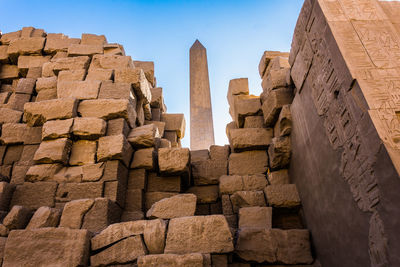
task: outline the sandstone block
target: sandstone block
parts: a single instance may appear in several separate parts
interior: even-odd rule
[[[59,81],[57,84],[57,94],[58,98],[74,98],[82,100],[87,99],[96,99],[98,95],[101,83],[101,81]]]
[[[232,129],[230,132],[230,138],[231,142],[230,143],[236,153],[237,152],[248,150],[265,150],[271,142],[273,135],[273,130],[270,128],[246,128],[242,129]]]
[[[114,83],[111,81],[103,81],[101,85],[99,95],[99,99],[131,99],[136,101],[136,98],[132,91],[132,87],[130,83]]]
[[[73,69],[71,70],[63,70],[58,73],[58,80],[57,78],[58,83],[64,82],[63,83],[64,88],[66,86],[65,82],[73,82],[82,81],[85,79],[86,75],[86,69]],[[68,88],[65,89],[68,90]]]
[[[284,168],[288,166],[290,162],[291,150],[291,144],[290,137],[276,137],[272,139],[272,143],[268,149],[269,162],[271,169],[279,169]]]
[[[261,115],[261,106],[260,97],[252,95],[239,95],[234,97],[233,112],[234,116],[232,117],[236,123],[237,127],[242,128],[244,124],[245,118],[245,117],[250,116]]]
[[[9,108],[14,110],[23,111],[24,107],[24,104],[30,101],[32,95],[28,94],[12,93],[9,98],[7,104],[4,105],[4,107]]]
[[[54,89],[44,89],[38,92],[37,96],[36,97],[35,102],[39,102],[41,101],[57,99],[57,92],[56,88],[52,88]]]
[[[105,198],[96,198],[93,205],[85,215],[82,224],[82,228],[88,230],[93,233],[99,233],[109,225],[120,221],[121,211],[120,207],[117,206],[117,204],[110,200]]]
[[[6,45],[0,45],[0,62],[1,64],[5,64],[9,63],[9,60],[7,52],[8,48],[8,46]]]
[[[289,184],[290,182],[288,171],[287,169],[281,169],[283,170],[274,171],[269,173],[268,176],[268,181],[270,185],[274,185]]]
[[[16,87],[13,91],[16,93],[25,94],[31,94],[33,93],[36,82],[36,79],[32,78],[22,78],[20,79],[19,79]]]
[[[278,118],[280,111],[284,105],[291,104],[293,97],[293,93],[291,88],[279,88],[266,93],[262,98],[262,110],[264,118],[264,124],[268,127],[273,127]]]
[[[193,161],[193,159],[191,164],[194,183],[196,185],[217,184],[220,176],[227,174],[228,168],[228,163],[227,159],[206,159],[208,160],[200,161],[201,160]],[[207,153],[208,155],[208,150]]]
[[[189,254],[185,254],[181,255],[175,254],[163,254],[153,255],[139,256],[137,261],[138,267],[149,267],[156,266],[173,267],[177,266],[184,267],[201,267],[206,266],[202,254],[198,253],[193,253]]]
[[[14,191],[15,190],[15,186],[6,182],[0,182],[0,210],[3,211],[8,211],[10,202]]]
[[[177,135],[178,138],[184,138],[185,134],[185,130],[186,124],[184,116],[184,114],[171,114],[163,113],[161,117],[161,121],[166,123],[165,124],[165,131],[175,131]]]
[[[98,69],[91,68],[90,70],[89,68],[88,74],[86,78],[86,80],[92,80],[105,81],[109,81],[112,79],[114,71],[112,70],[98,68]],[[99,98],[103,98],[105,97],[100,97],[104,92],[100,87]]]
[[[101,162],[109,160],[120,160],[126,165],[124,166],[129,166],[133,151],[132,148],[124,136],[122,135],[109,136],[101,137],[98,142],[97,156],[97,160]]]
[[[25,142],[27,130],[27,126],[26,124],[18,123],[6,123],[2,126],[1,137],[1,141],[5,144],[20,144]]]
[[[64,120],[59,120],[49,121],[45,122],[42,128],[42,140],[48,140],[62,138],[69,138],[70,136],[71,129],[74,122],[74,120],[72,119],[68,119]]]
[[[157,220],[152,220],[146,221],[146,225],[144,229],[143,236],[144,241],[148,250],[149,254],[160,254],[164,252],[165,244],[165,238],[167,230],[167,222],[161,219],[155,219]]]
[[[90,66],[91,70],[93,67],[94,69],[98,68],[107,69],[119,69],[134,68],[133,63],[133,62],[130,56],[114,55],[94,55]]]
[[[263,191],[238,191],[231,195],[230,198],[233,207],[233,211],[236,213],[238,212],[240,208],[247,207],[262,207],[266,206],[266,204]]]
[[[100,45],[102,46],[107,43],[106,37],[103,35],[97,35],[93,34],[83,33],[81,36],[81,44],[88,45]]]
[[[149,84],[142,69],[138,68],[126,68],[124,69],[116,69],[115,72],[115,82],[129,83],[132,84],[135,94],[139,99],[143,99],[144,100],[144,104],[147,104],[151,102],[151,93]]]
[[[242,176],[238,175],[224,175],[220,177],[219,182],[219,190],[220,194],[232,194],[238,191],[256,191],[263,190],[267,184],[267,180],[264,174],[257,174],[255,175],[246,175]]]
[[[105,135],[106,131],[107,124],[106,123],[103,119],[97,118],[86,117],[80,118],[79,117],[74,119],[74,124],[72,129],[72,133],[76,136],[82,139],[87,139],[92,140],[100,138],[100,137]]]
[[[127,238],[100,252],[90,257],[91,265],[94,266],[103,266],[111,264],[121,264],[131,262],[137,259],[140,256],[148,254],[146,248],[143,242],[141,236],[133,236]]]
[[[23,114],[23,112],[16,110],[15,110],[8,108],[0,108],[0,122],[1,124],[12,123],[19,123]]]
[[[79,105],[78,111],[82,117],[94,117],[101,118],[105,120],[110,120],[120,118],[124,118],[128,123],[131,128],[135,128],[136,114],[135,110],[129,100],[123,99],[98,99],[96,100],[88,100],[82,101]]]
[[[290,135],[292,127],[292,118],[290,110],[290,105],[284,105],[282,108],[277,121],[274,127],[274,136],[277,137],[285,136]]]
[[[292,184],[285,184],[283,185],[270,185],[265,187],[264,191],[268,204],[273,207],[280,208],[295,208],[301,206],[301,201],[297,189],[296,185]]]
[[[44,51],[48,54],[55,54],[56,52],[63,51],[67,51],[69,45],[74,44],[79,44],[81,39],[77,38],[70,38],[67,36],[63,34],[48,34],[47,36],[46,43],[44,49]]]
[[[49,56],[19,56],[18,59],[18,69],[19,69],[21,73],[25,73],[26,74],[30,68],[42,68],[43,64],[50,61],[51,57]],[[2,45],[1,47],[0,45],[0,51],[1,49]],[[0,53],[1,55],[1,51]]]
[[[286,62],[289,55],[290,54],[286,52],[274,51],[265,51],[260,61],[258,69],[259,69],[259,73],[261,78],[263,77],[265,73],[271,62],[272,60],[273,62],[274,58],[279,57],[286,58]]]
[[[45,89],[52,89],[57,87],[57,77],[40,77],[42,78],[38,78],[36,82],[36,88],[35,88],[37,92],[38,92]]]
[[[21,157],[24,146],[22,145],[14,145],[12,146],[8,146],[3,159],[3,165],[11,165],[15,162],[17,162],[20,158]]]
[[[229,195],[222,195],[221,198],[222,213],[225,215],[232,215],[234,214],[233,211],[232,203],[231,203]]]
[[[19,230],[10,232],[5,249],[4,256],[3,266],[83,266],[88,265],[90,240],[89,233],[85,230],[74,230],[66,228],[41,228],[39,229]]]
[[[32,216],[31,212],[28,208],[21,206],[16,205],[12,207],[10,211],[4,219],[3,221],[3,225],[7,227],[10,230],[20,229],[24,229],[27,225]]]
[[[161,137],[159,134],[158,127],[154,124],[148,124],[150,125],[146,125],[135,128],[131,130],[128,136],[128,140],[134,148],[141,148],[154,147],[156,143],[156,138],[160,138]]]
[[[43,125],[46,121],[50,120],[61,119],[67,119],[72,118],[76,116],[77,103],[76,99],[56,99],[54,100],[50,100],[38,102],[32,102],[24,104],[24,115],[29,126],[38,126]]]
[[[22,37],[21,36],[22,31],[20,30],[18,31],[6,33],[3,33],[0,39],[1,43],[4,44],[8,45],[12,40]]]
[[[165,198],[153,204],[151,208],[147,211],[146,216],[149,218],[154,218],[169,219],[188,216],[194,216],[196,208],[196,201],[197,197],[193,194],[178,194],[180,195],[173,196],[169,198]]]
[[[154,169],[155,166],[154,162],[155,158],[153,154],[155,152],[153,148],[147,148],[143,149],[140,149],[135,151],[134,153],[132,162],[130,166],[133,169],[139,169],[144,168],[142,169],[150,170]]]
[[[66,138],[62,138],[58,139],[46,141],[43,141],[40,145],[34,156],[34,161],[37,163],[60,163],[65,164],[67,163],[72,144],[70,140]]]
[[[149,192],[181,192],[182,182],[181,176],[158,176],[156,172],[151,172],[149,173],[148,174],[147,183],[147,187],[146,191]]]
[[[21,185],[17,185],[11,200],[10,207],[17,205],[23,206],[32,209],[36,209],[43,206],[54,207],[54,198],[57,187],[57,183],[51,182],[39,182],[35,183],[25,183]]]
[[[287,76],[290,72],[290,67],[288,66],[287,68],[279,69],[272,69],[267,72],[269,73],[265,73],[265,76],[263,77],[262,84],[261,83],[264,92],[267,92],[277,88],[289,86],[287,82]]]
[[[26,75],[26,78],[32,78],[36,79],[41,77],[42,75],[42,67],[31,67],[33,68],[29,68]]]
[[[269,230],[265,229],[259,229],[245,228],[240,231],[236,247],[237,254],[243,259],[249,261],[255,261],[259,263],[263,262],[274,263],[280,262],[286,264],[311,264],[313,260],[310,249],[310,245],[309,234],[307,230],[287,230],[273,229]]]
[[[60,71],[67,70],[76,70],[87,69],[90,61],[90,59],[88,56],[68,57],[64,56],[66,57],[55,58],[50,62],[43,64],[43,69],[42,73],[44,77],[50,77],[56,75],[58,75]]]
[[[122,134],[127,137],[130,130],[130,129],[126,121],[122,118],[118,118],[118,119],[109,120],[107,123],[107,130],[106,134],[107,136],[116,135]]]
[[[188,171],[189,157],[189,149],[185,148],[160,148],[158,152],[158,162],[161,175],[162,174],[175,175],[182,174]]]
[[[80,141],[73,142],[71,150],[71,154],[69,160],[69,164],[72,165],[77,165],[94,164],[96,161],[96,153],[97,145],[96,141],[78,140]]]
[[[61,164],[55,163],[57,164],[46,164],[34,165],[29,168],[26,174],[25,180],[28,182],[31,182],[44,181],[52,179],[57,172],[62,168]]]
[[[167,192],[146,192],[145,195],[145,207],[146,211],[150,209],[153,204],[165,198],[168,198],[178,194],[179,193]]]
[[[249,116],[245,117],[244,126],[242,127],[247,128],[264,128],[264,123],[263,116]]]
[[[130,170],[129,173],[128,181],[127,186],[128,189],[143,189],[143,191],[146,187],[147,181],[147,173],[145,169],[137,169],[133,170]]]
[[[45,40],[45,38],[41,37],[33,37],[29,38],[18,38],[11,41],[8,48],[7,53],[8,53],[10,57],[16,57],[19,55],[39,55],[44,46]]]
[[[161,87],[154,87],[156,88],[151,88],[152,98],[152,100],[150,104],[151,108],[156,108],[160,109],[161,112],[166,112],[166,107],[164,103],[163,90]]]
[[[80,44],[72,44],[68,46],[68,50],[67,52],[69,57],[80,56],[88,56],[96,54],[102,54],[103,52],[103,45],[98,45]]]
[[[264,151],[247,151],[239,153],[231,153],[229,157],[229,175],[237,174],[238,175],[242,175],[264,173],[266,172],[268,165],[268,154]]]
[[[211,185],[207,186],[196,186],[190,187],[187,191],[188,193],[192,193],[196,195],[197,197],[197,203],[202,204],[210,203],[214,203],[217,201],[218,197],[218,186],[216,185]]]
[[[155,85],[154,74],[154,62],[150,61],[134,61],[135,68],[138,68],[143,70],[145,74],[146,78],[152,85],[153,86]]]
[[[160,121],[148,121],[146,119],[144,124],[147,125],[153,124],[154,125],[157,127],[159,134],[159,135],[161,138],[164,134],[165,127],[165,123]]]
[[[229,84],[227,97],[229,105],[233,106],[233,96],[236,95],[249,95],[249,89],[248,82],[248,78],[237,78],[239,79],[234,79],[230,80]]]
[[[5,80],[10,79],[14,79],[19,77],[19,71],[17,66],[16,65],[2,64],[0,67],[0,80],[3,79]]]
[[[118,55],[125,56],[125,52],[123,46],[119,44],[115,43],[108,43],[103,45],[104,50],[104,54],[107,55]]]
[[[57,227],[59,222],[61,213],[60,210],[52,208],[46,207],[39,207],[41,208],[37,209],[26,228],[27,229],[33,229],[49,227]]]
[[[245,207],[239,209],[239,227],[240,229],[247,228],[256,228],[271,229],[272,227],[272,208],[270,207]]]
[[[164,253],[176,253],[180,254],[189,253],[225,253],[233,251],[233,247],[232,236],[225,218],[223,215],[212,215],[210,216],[206,216],[184,217],[171,219],[169,225]]]
[[[88,198],[93,198],[91,199],[102,197],[103,193],[103,182],[90,182],[86,183],[65,183],[59,184],[55,197],[56,201],[61,202],[66,202],[74,200]]]

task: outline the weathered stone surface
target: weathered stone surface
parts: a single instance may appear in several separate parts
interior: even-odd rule
[[[82,100],[89,99],[96,99],[98,95],[101,83],[100,81],[94,81],[88,80],[90,81],[59,81],[57,84],[57,94],[58,98],[74,98]]]
[[[85,118],[75,118],[74,120],[74,124],[72,129],[72,133],[82,139],[86,139],[93,140],[105,135],[106,131],[107,124],[106,123],[103,119],[97,118],[83,117]]]
[[[292,118],[290,110],[290,105],[284,105],[282,108],[277,121],[274,127],[274,136],[277,137],[285,136],[290,135],[292,127]]]
[[[161,117],[161,121],[166,123],[165,124],[165,131],[175,131],[177,135],[177,137],[182,138],[185,136],[185,130],[186,124],[184,116],[184,114],[171,114],[163,113]]]
[[[144,148],[151,147],[155,146],[156,142],[156,138],[160,138],[161,137],[159,133],[158,128],[155,124],[148,124],[150,125],[146,125],[135,128],[131,130],[128,136],[128,140],[134,148]]]
[[[216,185],[209,185],[207,186],[195,186],[191,187],[186,191],[189,193],[195,194],[197,197],[197,203],[205,204],[206,203],[214,203],[217,201],[218,197],[218,186]]]
[[[30,94],[12,93],[9,98],[8,101],[8,102],[4,107],[16,110],[23,111],[24,105],[26,103],[30,101],[31,97],[31,95]]]
[[[61,214],[60,210],[52,208],[46,207],[39,207],[41,208],[37,209],[26,228],[27,229],[33,229],[49,227],[57,227],[60,219]]]
[[[153,204],[165,198],[168,198],[179,194],[175,192],[146,192],[145,197],[145,207],[146,211],[150,209]]]
[[[271,169],[279,169],[287,167],[290,162],[291,150],[291,142],[290,137],[276,137],[272,139],[272,143],[268,149],[269,162]]]
[[[238,79],[234,79],[230,80],[228,90],[227,97],[229,105],[232,106],[234,103],[234,97],[232,96],[239,95],[249,95],[249,89],[248,82],[248,78],[236,78]]]
[[[203,255],[199,253],[192,253],[190,254],[185,254],[181,255],[175,254],[166,254],[152,255],[140,256],[137,261],[138,267],[149,267],[156,266],[173,267],[177,266],[184,267],[201,267],[205,266],[204,263]]]
[[[274,89],[282,87],[286,87],[289,86],[287,79],[287,76],[290,75],[290,67],[288,63],[285,64],[287,64],[287,68],[277,69],[270,69],[264,76],[261,84],[264,92],[268,92]]]
[[[109,160],[120,160],[126,165],[124,166],[129,166],[133,151],[131,145],[127,142],[126,137],[122,135],[118,135],[101,137],[98,142],[97,156],[97,160],[101,162]]]
[[[56,88],[51,88],[53,89],[44,89],[38,92],[37,96],[36,97],[35,102],[37,102],[49,100],[57,99],[57,92]]]
[[[10,211],[4,219],[3,221],[3,225],[7,227],[10,230],[20,229],[24,229],[27,225],[32,216],[32,215],[31,211],[27,208],[22,206],[16,205],[12,207]]]
[[[265,51],[260,61],[258,69],[259,69],[259,73],[261,78],[263,77],[266,71],[272,62],[276,57],[287,58],[289,57],[289,53],[285,52],[275,51]]]
[[[98,233],[105,229],[109,225],[120,221],[121,211],[120,207],[115,203],[109,199],[100,197],[95,199],[95,201],[93,205],[90,209],[85,215],[83,220],[82,227],[84,229],[86,229],[93,233]]]
[[[37,68],[42,68],[43,64],[50,61],[50,56],[19,56],[18,59],[18,70],[19,68],[22,73],[27,73],[28,71],[28,69]],[[1,45],[0,47],[1,49]]]
[[[293,93],[291,88],[278,88],[269,92],[262,96],[262,108],[264,119],[264,124],[268,127],[272,127],[278,119],[280,111],[284,105],[291,104],[293,97]]]
[[[270,207],[245,207],[239,209],[239,227],[240,229],[245,228],[258,228],[271,229],[272,227],[272,208]]]
[[[146,215],[149,219],[154,217],[164,219],[169,219],[188,216],[194,216],[196,208],[196,203],[197,197],[193,194],[178,194],[180,195],[173,196],[169,198],[165,198],[153,204],[151,208],[147,211]]]
[[[139,68],[143,70],[145,74],[147,80],[154,86],[155,82],[154,77],[154,62],[150,61],[133,61],[135,68]]]
[[[150,220],[146,221],[146,224],[144,228],[143,237],[145,243],[148,250],[149,254],[161,254],[164,252],[165,244],[165,240],[167,229],[167,222],[161,219],[157,219],[153,220]]]
[[[39,55],[44,46],[45,38],[41,37],[32,37],[30,38],[18,38],[11,41],[8,48],[7,53],[8,53],[10,57],[16,57],[19,55],[35,55],[33,54]]]
[[[94,164],[96,161],[96,153],[97,145],[95,141],[80,140],[75,142],[72,145],[71,152],[69,160],[69,164],[72,165],[77,165]]]
[[[288,171],[287,169],[281,169],[283,170],[274,171],[269,173],[268,176],[268,181],[270,185],[276,185],[285,184],[289,184],[290,182]]]
[[[60,138],[67,138],[70,136],[70,132],[74,121],[73,119],[67,119],[65,120],[59,120],[49,121],[45,122],[42,128],[42,140],[48,140]]]
[[[264,123],[263,116],[249,116],[245,117],[244,126],[242,127],[247,128],[264,128]]]
[[[107,130],[106,134],[107,136],[123,134],[124,136],[128,136],[130,129],[125,119],[121,118],[116,119],[110,120],[107,123]]]
[[[273,135],[273,129],[269,128],[246,128],[242,129],[232,129],[230,132],[230,138],[231,142],[230,143],[234,151],[237,152],[248,150],[265,150],[271,142]]]
[[[231,203],[232,201],[233,210],[236,214],[238,212],[240,208],[247,207],[254,207],[256,206],[261,207],[266,206],[266,204],[263,191],[238,191],[233,194],[230,197]]]
[[[55,174],[62,168],[61,164],[55,163],[57,164],[46,164],[34,165],[30,167],[26,174],[26,178],[24,179],[28,182],[31,182],[44,181],[52,179]]]
[[[282,185],[271,185],[267,186],[264,190],[267,201],[270,206],[278,208],[292,208],[299,207],[301,204],[300,198],[297,189],[296,185],[292,184],[286,184]]]
[[[70,70],[87,69],[90,61],[90,58],[87,56],[79,56],[77,57],[63,57],[55,59],[54,59],[50,62],[43,64],[43,76],[46,77],[50,77],[56,75],[61,71],[66,70]]]
[[[130,189],[143,189],[143,191],[146,187],[147,181],[147,173],[145,169],[136,169],[134,170],[130,170],[127,184],[127,188]]]
[[[132,84],[135,94],[139,99],[143,99],[144,100],[144,104],[147,104],[151,102],[151,93],[149,84],[142,69],[136,68],[134,69],[130,68],[126,68],[124,69],[116,69],[115,72],[115,82],[128,83]]]
[[[26,138],[27,129],[27,125],[26,124],[18,123],[7,123],[3,125],[2,126],[1,137],[1,141],[5,144],[17,144],[24,143]]]
[[[86,77],[86,80],[94,80],[103,81],[102,83],[102,85],[104,81],[108,81],[108,82],[112,79],[113,75],[113,70],[106,69],[102,69],[98,68],[99,69],[91,68],[91,70],[90,68]],[[102,88],[101,86],[99,94],[99,98],[103,98],[104,97],[100,97],[102,93]],[[103,92],[104,94],[104,91]]]
[[[148,254],[146,248],[143,242],[141,236],[133,236],[127,238],[100,252],[90,257],[91,265],[96,266],[103,266],[111,264],[121,264],[131,262],[137,259],[140,256]]]
[[[89,253],[90,248],[89,233],[85,230],[75,230],[64,228],[43,228],[39,229],[19,230],[10,232],[6,245],[4,255],[3,266],[83,266],[88,265]]]
[[[16,110],[15,110],[8,108],[0,108],[0,123],[4,124],[7,123],[19,123],[23,114],[23,112]]]
[[[17,66],[15,65],[2,64],[0,67],[0,79],[14,79],[19,77],[19,71]]]
[[[10,230],[2,224],[0,224],[0,235],[2,238],[0,239],[3,239],[4,236],[6,240],[9,234]],[[5,244],[3,244],[3,248],[1,249],[3,249],[2,254],[4,253],[4,248]]]
[[[131,128],[135,127],[136,116],[136,112],[129,100],[123,99],[99,99],[97,100],[88,100],[82,101],[79,105],[78,111],[82,117],[94,117],[101,118],[105,120],[110,120],[120,118],[124,118],[128,123]]]
[[[106,37],[103,35],[98,35],[86,33],[83,33],[81,36],[81,44],[88,45],[103,45],[107,43]]]
[[[273,229],[269,230],[265,229],[260,229],[244,228],[239,232],[239,236],[236,247],[236,252],[242,259],[250,261],[274,263],[281,262],[285,264],[311,264],[313,260],[311,255],[309,235],[308,230],[287,230]]]
[[[227,159],[210,159],[193,161],[191,157],[191,164],[194,183],[196,185],[200,185],[217,184],[220,176],[227,174],[228,168],[228,163]],[[208,149],[207,151],[207,158],[208,156]]]
[[[103,191],[103,182],[89,182],[87,183],[67,183],[59,184],[56,195],[56,200],[62,202],[66,202],[79,199],[90,198],[97,198],[102,197]]]
[[[68,36],[61,34],[48,34],[46,39],[46,43],[44,49],[45,52],[49,54],[53,54],[59,51],[67,51],[69,45],[72,44],[78,44],[80,43],[80,39],[76,38],[69,38]]]
[[[132,162],[130,166],[133,169],[143,169],[150,170],[154,169],[155,165],[154,160],[155,160],[154,153],[154,148],[146,148],[144,149],[140,149],[135,151],[134,153]]]
[[[43,125],[46,121],[50,120],[61,119],[67,119],[72,118],[76,116],[77,101],[74,99],[56,99],[54,100],[50,100],[38,102],[32,102],[24,104],[24,115],[29,126],[36,126]]]
[[[0,210],[3,211],[8,211],[10,202],[14,191],[15,190],[15,186],[6,182],[0,182]]]
[[[5,64],[9,63],[9,60],[7,52],[8,48],[8,46],[6,45],[0,45],[0,63]]]
[[[224,175],[220,177],[219,182],[219,190],[220,194],[232,194],[238,191],[256,191],[263,190],[267,184],[267,180],[264,174],[257,174],[253,175],[243,175],[245,176],[237,175]]]
[[[94,204],[94,200],[92,199],[81,199],[77,200],[74,200],[67,203],[64,207],[61,218],[59,227],[65,227],[73,229],[80,229],[82,225],[84,216]]]
[[[91,63],[90,68],[94,68],[113,69],[118,69],[123,68],[121,69],[130,68],[134,68],[132,60],[130,56],[114,55],[94,55]]]
[[[185,148],[160,148],[158,152],[158,161],[160,172],[163,174],[175,175],[184,173],[188,171],[189,159],[189,149]]]
[[[21,30],[18,31],[6,33],[3,33],[0,39],[1,43],[4,44],[8,45],[12,40],[16,39],[21,37]]]
[[[57,80],[57,85],[60,84],[60,88],[63,89],[59,91],[60,95],[68,93],[74,93],[73,89],[68,88],[72,86],[76,87],[82,84],[83,83],[71,83],[73,82],[82,81],[85,79],[86,75],[86,69],[74,69],[70,70],[63,70],[58,73]]]
[[[57,77],[41,77],[37,79],[36,84],[35,90],[38,92],[45,89],[52,89],[57,87]]]
[[[37,163],[59,163],[66,164],[68,160],[69,153],[71,149],[71,145],[72,145],[70,140],[66,138],[61,138],[59,139],[51,140],[47,141],[43,141],[40,145],[34,156],[34,161]]]
[[[132,91],[132,87],[130,83],[114,83],[111,81],[103,81],[100,88],[99,97],[101,99],[131,99],[136,102],[136,98]]]
[[[78,56],[88,56],[96,54],[102,54],[103,52],[103,45],[98,45],[80,44],[72,44],[68,46],[68,50],[67,52],[69,57]]]
[[[233,251],[233,241],[228,225],[224,216],[222,215],[212,215],[210,216],[206,216],[184,217],[171,219],[169,224],[165,249],[163,253],[179,253],[179,254],[200,252],[198,253],[225,253]]]
[[[260,97],[252,95],[239,95],[234,97],[233,112],[232,117],[236,123],[237,127],[242,128],[244,124],[245,118],[245,117],[250,116],[261,115],[262,111],[261,110],[261,106]],[[231,108],[232,110],[232,105]]]
[[[157,108],[160,109],[161,112],[166,112],[167,109],[164,103],[163,90],[161,87],[154,87],[156,88],[151,88],[152,98],[152,100],[150,104],[153,109]]]
[[[22,78],[18,80],[18,82],[16,88],[14,88],[13,92],[23,94],[33,94],[35,85],[36,83],[36,79],[32,78]]]
[[[115,43],[108,43],[103,45],[104,50],[104,54],[107,55],[118,55],[125,56],[125,52],[123,46],[119,44]]]
[[[229,157],[229,174],[232,175],[234,174],[241,175],[264,173],[267,171],[268,163],[268,154],[264,151],[247,151],[239,153],[231,153]]]

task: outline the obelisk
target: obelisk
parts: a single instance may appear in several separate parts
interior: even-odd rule
[[[214,135],[211,100],[207,58],[206,49],[197,39],[190,49],[190,144],[191,150],[209,149],[210,146],[214,144]]]

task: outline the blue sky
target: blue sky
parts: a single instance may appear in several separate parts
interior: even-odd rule
[[[81,33],[104,34],[109,42],[117,42],[123,45],[127,54],[135,60],[145,60],[154,61],[158,86],[163,87],[165,99],[169,113],[184,113],[187,122],[186,135],[182,142],[183,146],[189,146],[190,141],[189,72],[189,49],[197,38],[207,49],[216,145],[228,143],[225,133],[225,125],[231,121],[228,111],[226,96],[229,80],[234,78],[249,77],[250,94],[258,95],[262,92],[258,70],[258,64],[263,52],[267,50],[289,51],[295,24],[303,2],[302,0],[237,0],[226,1],[216,0],[191,1],[177,0],[157,1],[153,0],[131,1],[114,0],[106,1],[74,1],[0,0],[1,19],[0,28],[2,32],[11,32],[28,25],[44,29],[49,33],[63,33],[72,37],[80,37]]]

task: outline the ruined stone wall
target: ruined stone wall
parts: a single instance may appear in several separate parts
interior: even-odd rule
[[[312,234],[318,258],[324,266],[400,266],[400,243],[397,238],[400,212],[398,188],[400,188],[398,135],[400,128],[398,115],[399,105],[398,77],[400,36],[398,26],[399,3],[389,3],[372,0],[306,0],[296,26],[290,54],[291,76],[296,87],[296,93],[291,109],[293,120],[292,142],[293,148],[290,176],[297,185],[303,202],[306,222]]]

